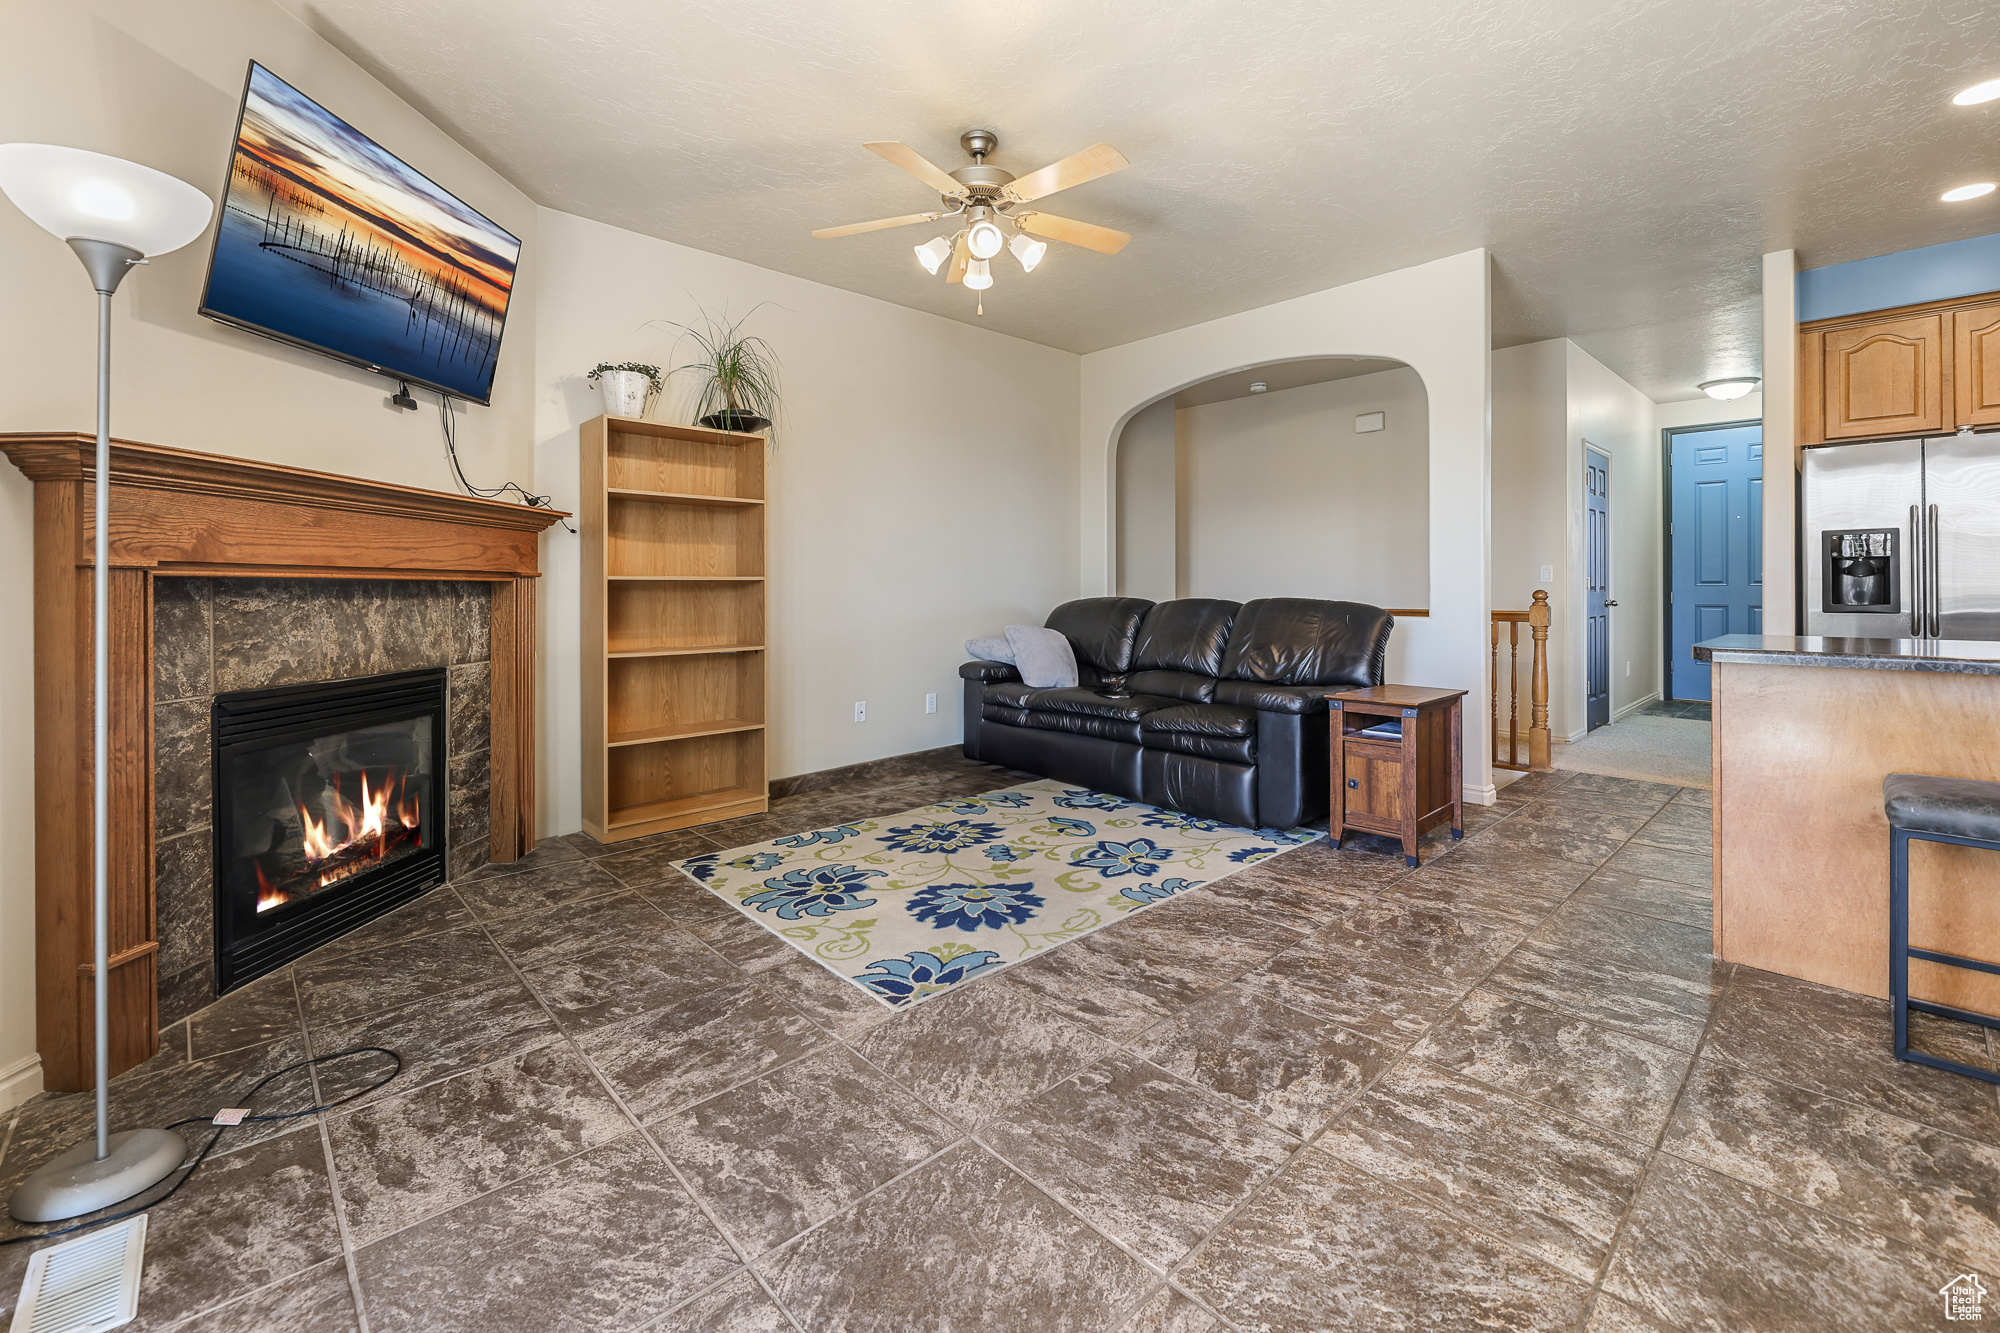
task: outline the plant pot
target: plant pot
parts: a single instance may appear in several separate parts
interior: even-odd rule
[[[769,419],[752,413],[731,410],[702,416],[697,423],[711,429],[747,433],[760,433],[770,425]]]
[[[602,395],[604,410],[607,415],[637,418],[644,415],[651,388],[649,377],[643,373],[632,371],[610,371],[598,376],[598,384]]]

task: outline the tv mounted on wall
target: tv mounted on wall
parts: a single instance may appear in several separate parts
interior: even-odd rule
[[[517,238],[254,61],[250,66],[200,312],[219,321],[473,402],[488,403],[520,249]]]

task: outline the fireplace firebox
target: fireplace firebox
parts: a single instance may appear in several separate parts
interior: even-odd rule
[[[446,879],[447,672],[435,669],[217,695],[212,705],[216,988],[224,994],[408,901]]]

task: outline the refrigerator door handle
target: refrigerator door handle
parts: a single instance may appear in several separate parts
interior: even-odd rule
[[[1930,530],[1924,534],[1924,562],[1930,565],[1930,635],[1933,639],[1944,630],[1944,618],[1940,604],[1945,597],[1939,592],[1944,584],[1938,565],[1938,506],[1933,503],[1930,507]]]
[[[1912,504],[1909,515],[1910,549],[1908,560],[1910,571],[1909,583],[1911,607],[1910,616],[1911,637],[1922,638],[1925,634],[1926,612],[1926,592],[1922,513],[1921,506]]]

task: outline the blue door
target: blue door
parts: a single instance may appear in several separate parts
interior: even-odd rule
[[[1762,633],[1762,427],[1757,425],[1676,432],[1670,436],[1671,504],[1670,672],[1668,694],[1671,699],[1710,700],[1709,664],[1692,660],[1692,645],[1727,633]]]

